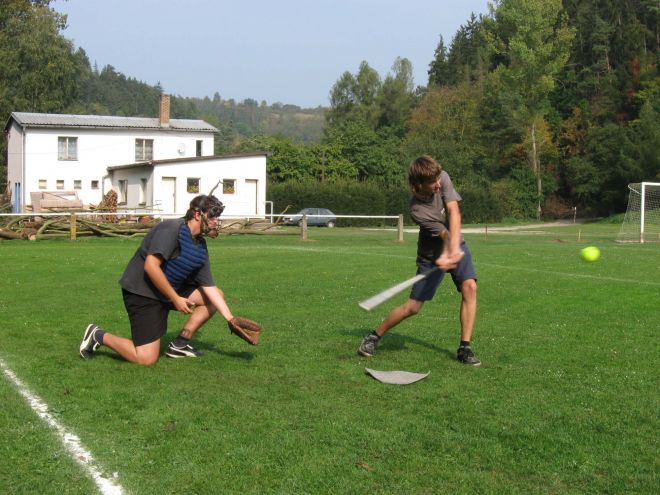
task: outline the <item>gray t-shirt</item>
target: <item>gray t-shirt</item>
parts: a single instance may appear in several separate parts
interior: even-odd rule
[[[146,297],[166,301],[167,299],[153,284],[144,270],[144,265],[147,255],[159,254],[165,261],[176,258],[180,254],[179,237],[179,230],[186,220],[182,219],[164,220],[152,229],[143,240],[141,244],[128,264],[119,282],[122,288],[129,292]],[[210,263],[207,255],[205,265],[189,274],[185,285],[192,285],[198,287],[209,287],[215,285],[210,268]],[[204,237],[199,236],[194,242],[205,243]]]
[[[410,199],[410,216],[419,227],[417,255],[429,261],[434,261],[439,257],[442,250],[442,240],[438,235],[444,230],[448,229],[448,221],[446,211],[446,203],[453,201],[460,201],[462,198],[454,188],[450,176],[443,170],[440,176],[442,188],[427,200],[422,200],[414,196]]]

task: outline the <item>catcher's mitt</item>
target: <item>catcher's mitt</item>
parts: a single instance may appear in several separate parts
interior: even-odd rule
[[[256,322],[246,318],[236,317],[227,322],[231,333],[235,334],[253,346],[258,344],[261,331],[261,326]]]

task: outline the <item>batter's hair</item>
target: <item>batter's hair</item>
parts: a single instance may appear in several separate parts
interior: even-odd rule
[[[416,158],[410,162],[408,172],[408,182],[413,192],[419,192],[421,185],[438,179],[442,171],[442,167],[435,159],[428,155],[423,155]]]
[[[199,195],[192,199],[184,219],[187,221],[193,219],[196,212],[201,212],[212,218],[217,217],[223,212],[225,207],[222,202],[212,195]]]

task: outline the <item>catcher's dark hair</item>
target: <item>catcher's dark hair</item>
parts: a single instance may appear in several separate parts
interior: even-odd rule
[[[438,179],[442,171],[442,167],[435,159],[428,155],[423,155],[416,158],[410,162],[408,172],[408,181],[411,188],[414,192],[418,192],[421,185]]]
[[[195,212],[200,212],[204,213],[211,218],[219,217],[224,210],[225,207],[219,199],[212,195],[199,195],[192,199],[190,203],[189,208],[185,216],[185,221],[191,220],[194,216]]]

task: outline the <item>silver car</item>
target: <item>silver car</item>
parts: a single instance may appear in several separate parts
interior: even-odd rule
[[[307,215],[307,225],[310,226],[314,225],[321,226],[326,226],[332,229],[336,224],[336,217],[334,213],[328,209],[324,208],[305,208],[293,215],[284,217],[283,223],[290,225],[302,225],[302,219],[303,215]]]

